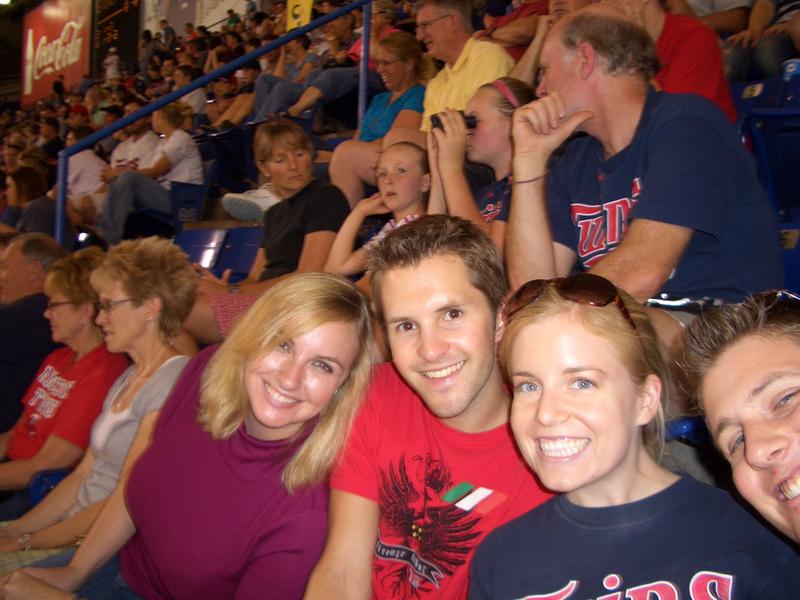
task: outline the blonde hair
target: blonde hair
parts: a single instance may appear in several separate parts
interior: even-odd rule
[[[189,105],[181,101],[176,101],[158,110],[164,119],[172,125],[176,127],[180,127],[186,119],[190,119],[193,115],[194,111]]]
[[[90,273],[102,263],[105,255],[103,251],[97,247],[90,247],[78,251],[54,263],[47,272],[44,280],[43,289],[48,296],[63,294],[71,302],[77,305],[92,304],[97,301],[97,295],[90,283]]]
[[[354,324],[358,343],[358,354],[347,378],[321,412],[315,426],[313,421],[306,423],[296,437],[313,427],[313,431],[298,448],[284,469],[281,478],[288,492],[320,482],[326,477],[343,446],[371,375],[371,343],[372,337],[371,316],[364,296],[349,281],[333,275],[318,273],[304,273],[290,277],[271,288],[249,309],[211,360],[202,377],[199,422],[215,439],[228,438],[241,426],[250,408],[245,383],[245,369],[254,360],[277,347],[282,342],[293,339],[327,323],[341,322]]]
[[[261,163],[268,160],[272,155],[276,146],[284,146],[291,150],[303,149],[311,152],[312,148],[311,143],[303,130],[297,123],[282,118],[269,120],[258,127],[254,137],[254,154],[256,162]]]
[[[178,334],[195,301],[197,278],[184,252],[177,246],[168,240],[154,236],[150,237],[124,241],[109,250],[105,259],[91,275],[91,281],[94,287],[100,281],[119,282],[127,296],[139,307],[148,298],[160,298],[162,306],[158,322],[160,331],[167,337],[173,337]]]
[[[613,302],[603,307],[575,302],[561,296],[554,285],[547,285],[538,299],[518,310],[507,322],[504,335],[499,348],[500,363],[506,372],[512,348],[517,336],[524,327],[553,316],[567,314],[576,318],[590,332],[608,341],[615,349],[633,381],[641,386],[649,375],[654,374],[661,380],[662,386],[658,411],[654,419],[642,428],[642,440],[648,453],[656,460],[662,455],[664,444],[665,419],[664,408],[671,389],[671,375],[660,349],[655,331],[644,309],[624,291],[617,289],[617,293],[624,304],[636,329],[632,327],[618,306]]]

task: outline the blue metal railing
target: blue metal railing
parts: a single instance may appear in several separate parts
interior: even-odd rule
[[[362,6],[364,7],[362,40],[363,45],[359,71],[358,120],[361,124],[366,107],[367,82],[371,20],[371,0],[353,0],[352,2],[299,28],[294,29],[266,45],[240,57],[202,76],[183,87],[157,99],[133,113],[86,137],[59,152],[57,170],[57,186],[55,236],[59,243],[63,243],[65,235],[68,165],[70,157],[88,148],[92,148],[95,144],[130,124],[179,99],[193,90],[203,87],[220,77],[235,71],[251,61],[329,22]]]

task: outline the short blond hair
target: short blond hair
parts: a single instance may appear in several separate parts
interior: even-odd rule
[[[45,293],[49,296],[60,294],[64,295],[69,301],[77,305],[92,304],[97,301],[97,295],[90,283],[90,273],[104,261],[105,254],[100,248],[93,246],[78,251],[54,263],[48,270],[45,276],[43,287]]]
[[[304,273],[292,276],[272,287],[249,309],[211,360],[202,377],[199,422],[216,440],[229,437],[241,426],[250,409],[245,383],[245,370],[250,363],[287,340],[293,339],[327,323],[340,322],[353,324],[357,330],[358,354],[347,378],[321,412],[315,427],[311,421],[296,435],[301,436],[313,425],[313,431],[300,446],[283,471],[282,482],[290,493],[301,487],[312,485],[324,480],[343,446],[371,375],[371,346],[372,336],[371,317],[365,297],[352,283],[338,276],[320,273]]]
[[[310,141],[300,125],[287,119],[278,118],[270,120],[260,125],[256,130],[253,143],[255,160],[259,164],[269,160],[277,146],[283,146],[291,150],[301,149],[311,152],[312,146]]]
[[[592,333],[607,340],[615,349],[633,381],[641,386],[649,375],[654,374],[660,379],[662,385],[659,406],[656,416],[642,428],[642,439],[645,449],[657,461],[663,452],[666,420],[664,411],[672,386],[670,371],[662,355],[655,331],[643,307],[624,291],[617,288],[617,294],[626,308],[635,329],[614,302],[602,307],[579,303],[563,298],[553,285],[547,285],[538,299],[520,309],[508,320],[499,349],[500,363],[506,373],[512,347],[521,330],[527,326],[553,316],[567,314],[574,316]]]
[[[109,250],[105,259],[91,275],[91,282],[95,288],[100,281],[119,282],[127,296],[138,306],[150,298],[160,298],[162,306],[158,321],[160,331],[167,337],[175,337],[180,331],[183,323],[188,316],[195,301],[197,277],[189,262],[186,254],[177,246],[168,240],[154,236],[150,237],[124,241]]]

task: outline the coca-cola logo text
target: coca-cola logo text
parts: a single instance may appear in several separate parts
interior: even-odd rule
[[[70,21],[65,24],[59,37],[50,43],[46,35],[40,38],[35,50],[33,76],[34,80],[61,70],[76,63],[80,60],[83,39],[79,36],[84,23],[82,17],[75,21]]]

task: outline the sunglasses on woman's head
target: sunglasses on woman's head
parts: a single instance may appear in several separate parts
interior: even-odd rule
[[[504,309],[506,318],[509,319],[521,309],[537,301],[548,286],[553,286],[562,298],[581,304],[586,304],[597,307],[604,307],[612,303],[616,305],[622,315],[634,330],[638,332],[636,325],[615,286],[608,280],[600,276],[589,273],[580,273],[566,277],[545,280],[543,279],[532,280],[525,283],[514,293],[506,303]]]

